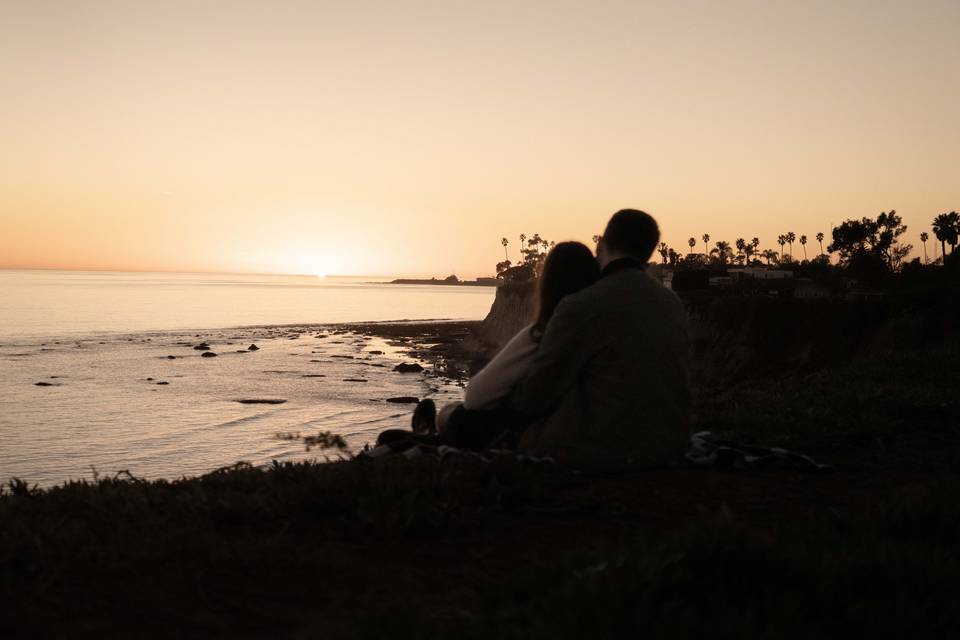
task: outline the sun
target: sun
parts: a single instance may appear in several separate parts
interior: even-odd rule
[[[314,275],[319,279],[324,279],[329,275],[325,272],[316,272]]]

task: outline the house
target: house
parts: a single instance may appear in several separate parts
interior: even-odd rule
[[[804,299],[819,299],[829,297],[831,293],[829,288],[822,283],[814,281],[808,278],[802,278],[797,280],[794,290],[794,297]]]
[[[733,267],[728,270],[731,277],[739,279],[750,278],[754,279],[771,280],[785,279],[793,277],[793,271],[781,269],[773,269],[762,266],[747,266],[743,267]]]

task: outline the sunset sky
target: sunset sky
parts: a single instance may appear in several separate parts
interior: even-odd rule
[[[618,207],[643,208],[659,218],[667,243],[686,250],[686,238],[708,232],[715,240],[757,236],[771,249],[779,232],[828,233],[831,223],[895,208],[904,216],[912,243],[937,213],[960,209],[960,13],[959,1],[571,2],[372,2],[272,1],[0,0],[0,266],[28,267],[391,275],[488,275],[503,253],[499,238],[507,235],[515,258],[519,233],[588,241]]]

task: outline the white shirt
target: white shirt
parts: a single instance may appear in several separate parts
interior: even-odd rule
[[[527,372],[538,346],[531,336],[532,325],[528,325],[519,331],[497,354],[484,368],[469,380],[465,392],[464,407],[469,410],[483,410],[497,408],[505,398],[509,396],[515,385],[523,379]]]

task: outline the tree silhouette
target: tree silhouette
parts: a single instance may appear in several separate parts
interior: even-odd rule
[[[802,246],[804,254],[804,260],[807,260],[807,255],[805,246],[807,243],[807,236],[805,235],[801,235],[799,239],[799,241]]]
[[[507,238],[503,237],[501,241],[502,244],[504,248],[505,254],[505,260],[509,262],[509,259],[507,249],[509,242]]]
[[[599,235],[594,235],[592,238],[592,239],[596,246],[597,245],[598,245],[601,238],[601,236]]]
[[[754,248],[752,243],[745,243],[743,250],[745,260],[745,264],[750,265],[751,259],[754,254]]]
[[[838,252],[841,264],[847,267],[856,262],[868,265],[874,260],[878,260],[889,270],[895,270],[913,247],[908,244],[900,245],[897,240],[908,228],[902,224],[902,218],[892,209],[889,213],[883,212],[874,220],[864,217],[859,220],[850,219],[832,229],[833,241],[827,249],[832,252]]]
[[[525,243],[527,236],[524,234],[520,234],[519,238],[520,240],[520,248],[521,256],[525,255],[524,254],[524,251]]]
[[[793,244],[796,240],[796,236],[794,232],[789,232],[784,236],[786,241],[790,246],[790,255],[792,261],[793,251]]]
[[[777,241],[780,247],[780,260],[783,261],[784,253],[783,247],[787,242],[786,235],[779,235]]]
[[[542,241],[538,233],[535,233],[532,237],[528,238],[527,243],[529,249],[534,252],[539,254]]]
[[[710,240],[710,235],[705,233],[702,237],[705,247],[705,255],[709,254],[708,244]]]
[[[928,264],[927,252],[926,243],[928,241],[929,237],[928,233],[924,232],[921,232],[920,239],[923,245],[924,257],[924,264]]]
[[[662,258],[663,265],[666,265],[668,260],[669,252],[669,246],[665,243],[661,242],[658,247],[658,251]]]
[[[822,243],[825,236],[822,232],[818,232],[816,235],[817,240],[820,245],[820,255],[824,255],[823,247]]]
[[[688,244],[692,253],[694,248],[696,244],[696,239],[692,237],[688,239]]]
[[[770,265],[772,264],[774,260],[779,260],[779,254],[775,250],[769,249],[764,249],[760,254],[761,257],[767,260],[767,264]]]
[[[728,258],[732,258],[733,252],[728,242],[724,241],[716,241],[714,249],[710,251],[710,255],[716,255],[718,261],[721,266],[725,265]]]
[[[737,257],[742,265],[745,252],[746,243],[743,238],[739,238],[735,241],[735,245],[737,250]]]
[[[753,253],[759,255],[759,247],[760,241],[758,237],[753,237],[750,243],[753,249]]]
[[[951,255],[953,255],[960,236],[960,215],[955,211],[938,215],[933,219],[932,228],[936,238],[941,241],[941,254],[946,264],[946,244],[951,244]]]

